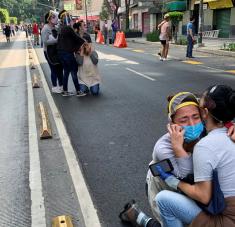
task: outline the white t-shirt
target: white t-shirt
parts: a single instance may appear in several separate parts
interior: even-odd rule
[[[208,135],[200,140],[196,145],[194,149],[193,155],[194,175],[194,182],[208,181],[212,180],[212,173],[215,168],[218,172],[218,177],[221,189],[225,197],[235,196],[235,144],[230,138],[227,134],[227,128],[223,127],[225,128],[220,128],[212,130]]]
[[[176,159],[175,154],[172,148],[171,139],[169,133],[163,135],[155,144],[153,152],[152,157],[154,161],[160,161],[164,159],[170,159],[171,162],[174,168],[173,174],[176,176],[180,178],[185,178],[188,174],[192,174],[193,172],[193,166],[192,155],[191,155],[187,157],[177,158]]]

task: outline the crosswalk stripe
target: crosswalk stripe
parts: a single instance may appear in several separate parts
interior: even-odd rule
[[[189,60],[181,61],[184,63],[195,65],[199,65],[204,64],[202,62]]]

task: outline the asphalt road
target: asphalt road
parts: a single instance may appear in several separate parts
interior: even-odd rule
[[[100,58],[99,67],[103,82],[101,88],[101,95],[97,97],[88,96],[80,98],[74,97],[62,97],[58,95],[53,95],[56,103],[61,113],[82,168],[95,205],[97,207],[99,216],[104,227],[123,227],[118,218],[118,214],[125,203],[131,199],[135,199],[143,210],[150,214],[144,188],[146,174],[151,157],[153,147],[158,138],[166,132],[167,115],[166,108],[166,97],[179,91],[188,91],[200,93],[210,85],[218,83],[228,84],[235,88],[235,76],[222,70],[234,69],[235,63],[234,59],[230,58],[213,57],[205,54],[195,54],[196,60],[203,64],[195,65],[182,62],[184,58],[183,50],[172,50],[170,61],[160,62],[155,55],[158,49],[154,45],[132,44],[126,49],[119,49],[108,46],[96,45]],[[48,67],[39,48],[37,52],[48,81],[50,81]],[[70,90],[75,90],[70,80]]]
[[[25,41],[19,38],[17,42],[15,42],[15,36],[10,43],[6,43],[4,39],[0,44],[0,104],[1,108],[0,115],[0,141],[1,147],[0,152],[1,156],[0,161],[0,196],[1,200],[0,213],[1,217],[0,222],[0,226],[6,226],[11,227],[15,226],[20,227],[30,227],[31,220],[30,209],[31,200],[30,200],[29,177],[29,161],[28,144],[27,91],[25,63]]]

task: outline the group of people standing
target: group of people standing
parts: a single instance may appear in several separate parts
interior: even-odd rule
[[[81,97],[87,95],[89,92],[93,95],[99,95],[101,80],[97,66],[98,62],[98,56],[92,45],[91,38],[89,34],[85,32],[85,26],[83,21],[73,22],[72,18],[66,10],[62,10],[59,14],[54,11],[49,11],[45,16],[45,24],[41,32],[45,57],[47,60],[51,71],[52,93],[60,93],[64,96],[70,96],[75,94],[68,91],[68,85],[69,75],[71,74],[77,96]]]
[[[170,15],[169,14],[165,14],[164,16],[164,20],[157,26],[157,31],[158,29],[160,33],[159,37],[162,47],[161,51],[157,54],[160,56],[160,61],[168,60],[167,59],[169,48],[169,43],[172,38],[171,31],[170,22],[169,24],[170,19]],[[186,57],[189,58],[194,58],[192,54],[193,50],[193,47],[196,41],[194,35],[195,37],[195,32],[194,25],[195,19],[192,15],[190,18],[190,20],[187,24],[187,44]]]

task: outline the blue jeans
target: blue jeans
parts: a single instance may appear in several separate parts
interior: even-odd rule
[[[193,45],[193,41],[191,36],[189,34],[187,37],[187,50],[186,57],[192,57]]]
[[[92,95],[97,96],[95,95],[99,95],[99,84],[97,84],[95,85],[90,87],[90,91]],[[80,90],[85,93],[89,93],[89,89],[86,85],[82,84],[80,84]]]
[[[55,87],[57,86],[57,79],[58,81],[59,86],[62,86],[63,84],[63,68],[61,64],[55,65],[53,65],[49,62],[45,51],[44,50],[44,55],[49,65],[51,72],[51,78],[52,86]]]
[[[156,195],[155,200],[159,208],[164,227],[182,227],[186,224],[190,224],[197,215],[201,212],[201,208],[199,208],[197,204],[191,199],[186,196],[179,193],[166,190],[163,190]]]
[[[112,43],[113,45],[116,37],[116,31],[112,31]]]
[[[80,88],[77,75],[78,69],[78,65],[75,58],[73,53],[68,52],[64,51],[58,51],[59,57],[64,69],[63,85],[63,89],[64,91],[68,91],[68,81],[69,75],[71,72],[73,82],[75,87],[76,91],[79,91],[80,89]]]

